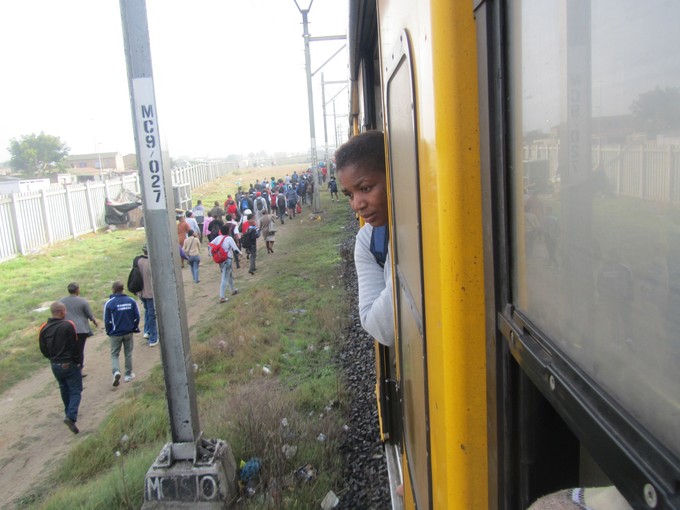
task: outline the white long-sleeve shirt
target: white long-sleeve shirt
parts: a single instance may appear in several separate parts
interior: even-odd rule
[[[370,224],[366,224],[357,232],[354,255],[359,289],[359,313],[362,327],[380,343],[389,346],[394,345],[394,316],[391,267],[389,249],[384,269],[380,267],[370,249],[370,243],[373,228]]]

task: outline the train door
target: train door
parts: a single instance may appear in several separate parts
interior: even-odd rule
[[[491,507],[502,509],[526,508],[540,496],[569,487],[615,486],[632,508],[680,508],[680,268],[680,61],[671,49],[680,47],[676,21],[680,16],[680,3],[669,1],[562,0],[474,1],[478,33],[485,219],[487,294],[494,297],[488,307],[490,419],[489,423]]]

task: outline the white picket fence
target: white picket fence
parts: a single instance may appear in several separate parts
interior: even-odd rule
[[[592,169],[601,168],[607,177],[608,191],[618,196],[628,196],[665,203],[680,204],[680,147],[673,145],[635,144],[637,145],[592,145]],[[554,179],[557,173],[560,148],[556,145],[534,144],[523,146],[523,156],[525,161],[547,161],[550,179]]]
[[[90,181],[84,184],[69,185],[65,187],[22,193],[13,193],[8,196],[0,197],[0,263],[13,258],[20,254],[25,255],[36,251],[48,245],[97,231],[107,227],[105,220],[105,204],[107,199],[115,200],[124,188],[140,195],[140,184],[137,174],[121,178],[99,182]],[[172,171],[172,183],[176,186],[188,183],[191,189],[215,179],[233,169],[233,165],[225,162],[203,163],[177,169]]]

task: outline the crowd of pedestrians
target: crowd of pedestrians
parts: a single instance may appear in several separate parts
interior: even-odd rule
[[[218,302],[225,303],[239,292],[234,282],[240,275],[242,256],[248,262],[242,266],[251,276],[256,274],[258,264],[267,263],[258,257],[258,241],[263,240],[267,255],[275,254],[274,247],[279,226],[301,214],[304,206],[311,207],[314,189],[327,181],[327,170],[324,166],[320,182],[315,182],[311,169],[278,179],[273,178],[252,184],[246,189],[240,186],[234,195],[228,195],[223,204],[216,200],[208,211],[200,199],[192,209],[181,213],[177,219],[177,236],[183,268],[189,266],[194,284],[200,284],[201,267],[206,278],[213,279],[218,275],[211,267],[218,267],[220,280]],[[50,306],[51,317],[40,327],[39,346],[42,353],[50,361],[53,374],[58,383],[64,407],[64,422],[73,433],[80,433],[76,425],[81,397],[86,339],[93,335],[90,322],[98,329],[99,325],[87,300],[80,296],[80,286],[75,281],[67,285],[68,295]],[[133,335],[140,332],[141,314],[135,297],[140,299],[144,308],[143,337],[149,347],[157,346],[161,340],[158,331],[148,247],[144,244],[141,254],[133,258],[133,267],[139,274],[139,285],[131,295],[125,294],[125,285],[120,281],[113,282],[111,295],[104,305],[103,316],[103,327],[109,339],[112,387],[117,388],[122,381],[129,382],[136,378],[133,369]],[[332,201],[338,201],[338,185],[332,175],[327,185]],[[225,252],[225,259],[217,264],[213,264],[213,252],[219,247]],[[121,351],[125,354],[122,368],[119,360]]]

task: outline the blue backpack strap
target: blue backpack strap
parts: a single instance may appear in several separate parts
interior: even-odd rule
[[[385,225],[380,227],[374,227],[372,230],[370,245],[370,250],[380,267],[384,268],[387,256],[389,241],[389,233],[388,226]]]

